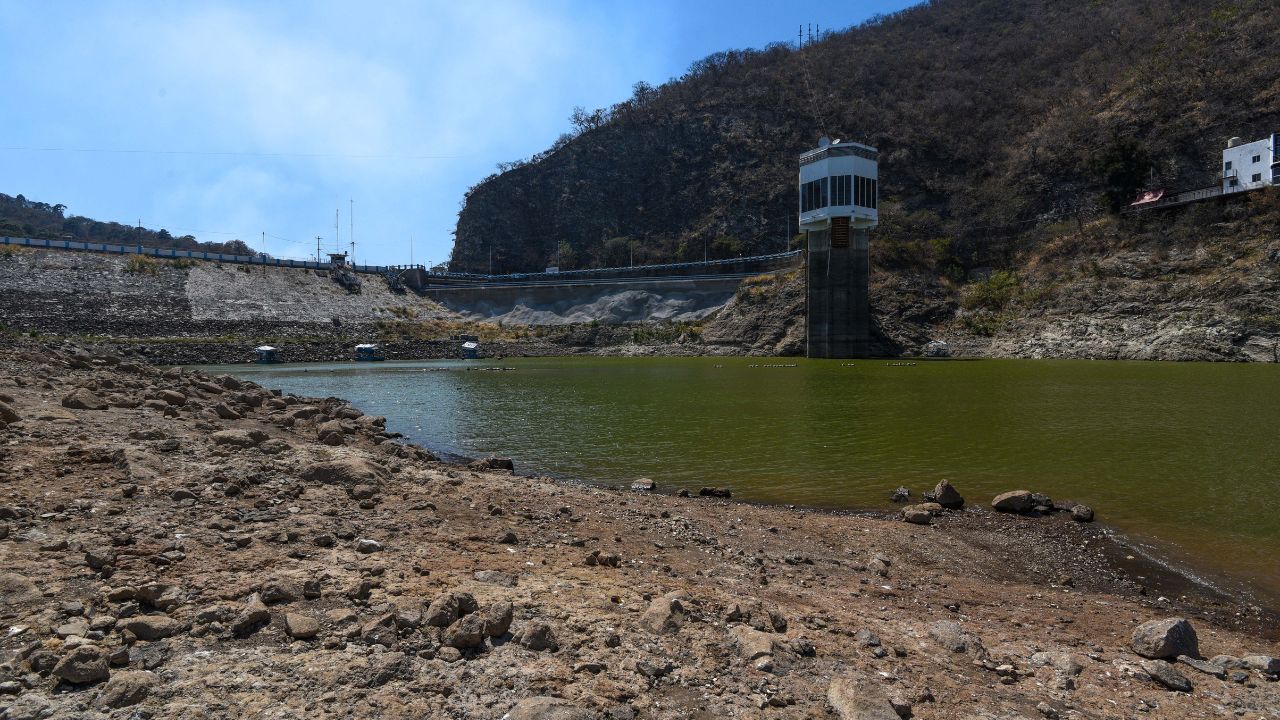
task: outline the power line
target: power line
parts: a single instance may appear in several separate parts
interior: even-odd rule
[[[329,159],[392,159],[415,160],[458,159],[466,156],[456,155],[418,155],[372,154],[308,153],[225,151],[165,150],[114,148],[44,147],[24,147],[8,146],[0,147],[0,151],[11,152],[74,153],[157,155],[229,157],[263,157]]]

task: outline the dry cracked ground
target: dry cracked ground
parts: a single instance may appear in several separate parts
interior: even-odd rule
[[[603,718],[1280,718],[1279,649],[1248,605],[1142,595],[1132,574],[1108,561],[1106,532],[1068,518],[1008,516],[972,507],[914,519],[931,524],[563,484],[515,475],[502,460],[446,465],[341,400],[292,397],[226,376],[159,368],[79,348],[6,339],[0,361],[0,718]]]

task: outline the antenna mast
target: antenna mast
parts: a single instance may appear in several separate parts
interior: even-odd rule
[[[354,211],[353,209],[354,203],[353,199],[349,199],[349,222],[350,224],[349,237],[351,249],[351,264],[355,265],[355,248],[356,244],[354,236]]]
[[[321,256],[321,236],[316,236],[315,238],[317,243],[316,256],[316,262],[319,263]]]
[[[340,231],[339,233],[340,208],[335,208],[335,252],[340,252]]]

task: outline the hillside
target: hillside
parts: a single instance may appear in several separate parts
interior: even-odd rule
[[[937,0],[824,38],[802,49],[781,43],[761,50],[726,51],[696,62],[684,76],[656,88],[637,83],[635,97],[612,108],[574,112],[574,132],[531,160],[507,165],[469,191],[458,221],[452,267],[467,270],[487,268],[491,246],[497,271],[532,270],[553,262],[563,267],[623,264],[632,245],[639,262],[723,256],[781,249],[795,230],[795,157],[823,132],[881,148],[882,226],[872,247],[877,268],[962,281],[974,267],[1017,268],[1044,238],[1037,228],[1063,220],[1085,224],[1144,184],[1193,187],[1214,182],[1221,147],[1230,136],[1260,137],[1280,126],[1280,57],[1270,51],[1280,20],[1266,0],[1123,0],[1063,3],[1052,0]]]
[[[197,241],[192,235],[174,236],[164,229],[157,230],[121,224],[117,222],[101,221],[77,215],[69,216],[65,214],[66,206],[31,200],[22,195],[12,196],[0,193],[0,235],[69,240],[84,242],[131,245],[169,249],[205,251],[241,255],[255,255],[255,251],[240,240],[218,243]]]

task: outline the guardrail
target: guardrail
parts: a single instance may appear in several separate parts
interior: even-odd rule
[[[514,282],[561,282],[595,278],[626,277],[644,278],[697,270],[708,275],[715,274],[718,268],[723,275],[772,271],[783,267],[803,254],[802,249],[773,254],[717,260],[606,268],[571,270],[555,272],[492,274],[453,272],[435,273],[420,265],[355,265],[347,267],[358,273],[385,275],[391,272],[418,271],[423,279],[422,285],[428,286],[434,281],[450,284],[508,284]],[[5,236],[0,238],[0,245],[47,249],[114,254],[132,254],[165,259],[181,259],[317,270],[332,270],[332,263],[266,257],[262,255],[238,255],[148,247],[140,245],[125,245]]]
[[[133,254],[166,259],[187,259],[242,264],[321,270],[331,270],[331,263],[274,258],[258,255],[248,256],[199,251],[187,251],[138,245],[135,246],[19,237],[7,237],[0,237],[0,245],[113,254]],[[349,267],[356,273],[384,274],[389,266],[354,265]]]

